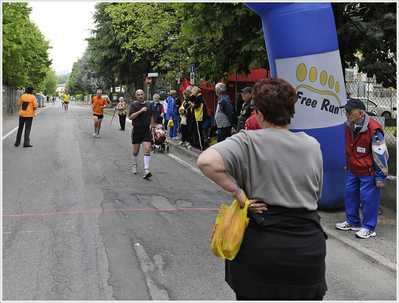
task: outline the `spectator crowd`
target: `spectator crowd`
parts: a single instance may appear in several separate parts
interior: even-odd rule
[[[217,97],[217,106],[215,112],[208,106],[207,102],[198,86],[189,86],[182,92],[182,98],[180,98],[177,91],[171,90],[168,97],[161,104],[159,94],[153,95],[152,111],[155,124],[162,124],[164,129],[168,132],[168,139],[178,141],[177,145],[181,146],[194,151],[203,151],[210,146],[218,142],[223,141],[241,130],[259,129],[260,127],[256,120],[251,94],[252,88],[246,87],[238,94],[239,106],[240,110],[237,115],[234,104],[226,93],[226,85],[218,82],[215,86],[215,93]],[[173,123],[169,122],[172,119]]]

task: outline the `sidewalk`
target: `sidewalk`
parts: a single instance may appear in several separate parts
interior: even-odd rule
[[[393,209],[384,203],[383,196],[380,202],[380,212],[376,229],[377,237],[366,239],[361,239],[355,236],[355,231],[341,231],[335,228],[336,223],[345,221],[346,217],[344,208],[331,210],[318,210],[321,219],[321,223],[327,235],[341,241],[378,264],[396,272],[397,268],[397,218],[396,209]],[[177,153],[196,163],[201,152],[195,152],[187,149],[170,140],[170,149],[171,153]]]

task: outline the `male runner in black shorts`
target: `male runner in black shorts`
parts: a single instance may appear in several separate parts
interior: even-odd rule
[[[143,90],[139,89],[135,94],[137,101],[130,104],[128,116],[130,121],[132,119],[132,136],[133,152],[132,156],[133,162],[132,173],[137,175],[137,166],[138,156],[140,149],[140,144],[144,145],[143,146],[144,160],[144,171],[143,178],[147,179],[153,175],[149,172],[150,157],[150,153],[152,133],[154,133],[154,120],[153,120],[151,104],[145,101],[145,95]]]

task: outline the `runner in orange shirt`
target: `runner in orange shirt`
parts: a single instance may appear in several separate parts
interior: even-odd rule
[[[91,101],[91,106],[93,110],[94,126],[94,130],[93,137],[101,138],[100,137],[100,131],[102,119],[103,119],[104,115],[103,109],[108,107],[108,103],[107,102],[102,96],[102,90],[98,88],[97,92],[97,96],[93,97]]]

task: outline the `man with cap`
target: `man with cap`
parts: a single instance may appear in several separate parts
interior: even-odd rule
[[[365,105],[360,99],[350,99],[346,105],[342,106],[347,118],[345,129],[346,153],[347,163],[344,168],[348,174],[348,178],[345,190],[345,195],[346,221],[336,224],[336,228],[342,230],[357,230],[356,236],[365,239],[376,236],[375,228],[377,223],[379,208],[381,188],[385,185],[385,181],[388,171],[389,156],[384,137],[383,128],[379,123],[369,117],[365,111]],[[363,222],[359,215],[359,211],[360,205],[363,217]]]
[[[239,118],[238,119],[237,132],[238,132],[243,129],[245,129],[245,124],[247,120],[251,115],[254,109],[252,102],[252,88],[250,87],[246,87],[240,91],[242,91],[242,97],[244,102],[241,109]]]

